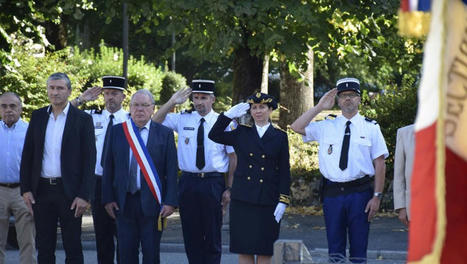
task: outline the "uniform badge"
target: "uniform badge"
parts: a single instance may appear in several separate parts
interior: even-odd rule
[[[328,149],[328,154],[331,155],[333,150],[332,144],[331,144]]]
[[[103,129],[102,122],[96,122],[95,129],[102,129],[102,127]]]
[[[189,144],[189,140],[191,140],[189,138],[185,138],[185,144]]]

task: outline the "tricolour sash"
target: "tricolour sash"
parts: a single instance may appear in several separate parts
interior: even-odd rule
[[[157,202],[161,205],[162,203],[162,198],[161,194],[162,190],[162,186],[156,168],[143,141],[137,127],[131,118],[126,121],[122,123],[123,129],[127,140],[135,156],[137,162],[152,193]]]

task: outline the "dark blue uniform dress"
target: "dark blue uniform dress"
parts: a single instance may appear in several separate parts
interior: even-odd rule
[[[288,139],[287,134],[271,125],[260,139],[255,126],[249,127],[241,125],[233,131],[224,131],[232,120],[221,113],[209,134],[209,138],[215,142],[233,146],[238,158],[237,167],[234,176],[231,196],[230,215],[230,251],[234,253],[255,255],[273,255],[273,245],[279,234],[280,224],[275,221],[273,213],[278,202],[288,200],[290,185],[290,173]]]

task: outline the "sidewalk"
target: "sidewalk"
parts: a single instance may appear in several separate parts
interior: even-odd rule
[[[405,263],[407,244],[407,231],[397,218],[391,217],[378,217],[371,223],[370,230],[370,235],[368,249],[368,259],[379,260],[395,260],[389,263]],[[313,257],[327,257],[327,242],[323,216],[314,216],[286,215],[281,224],[280,239],[302,239]],[[178,213],[174,213],[168,220],[168,226],[163,234],[161,244],[161,252],[184,253],[183,239],[180,220]],[[83,216],[83,222],[82,237],[84,249],[91,250],[95,250],[95,241],[91,216]],[[229,253],[229,236],[228,225],[225,225],[222,230],[223,253]],[[58,248],[62,248],[60,237]]]

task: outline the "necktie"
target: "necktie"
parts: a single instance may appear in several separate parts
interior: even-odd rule
[[[200,124],[198,128],[197,139],[197,144],[196,161],[196,165],[199,170],[203,169],[205,165],[204,144],[204,128],[203,124],[205,121],[204,117],[200,119]]]
[[[134,152],[130,160],[130,181],[128,191],[133,194],[137,192],[138,191],[137,184],[137,178],[138,172],[137,174],[138,165],[135,156]],[[143,128],[144,130],[144,127],[139,129],[139,134]]]
[[[112,126],[113,126],[113,122],[114,116],[112,113],[109,117],[110,119],[106,129],[106,135],[105,133],[103,148],[101,158],[101,166],[103,167],[104,165],[105,157],[107,153],[107,146],[109,138],[110,131]]]
[[[348,160],[348,155],[350,139],[351,132],[350,131],[350,127],[351,121],[347,121],[346,124],[345,134],[344,135],[340,158],[339,167],[341,170],[345,170],[347,168]]]

